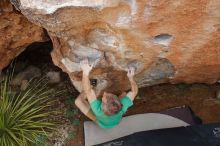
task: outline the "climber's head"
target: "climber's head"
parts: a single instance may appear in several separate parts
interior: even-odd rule
[[[121,110],[122,106],[120,101],[118,97],[115,95],[110,93],[104,92],[102,99],[102,109],[105,114],[109,116],[116,114],[117,112]]]

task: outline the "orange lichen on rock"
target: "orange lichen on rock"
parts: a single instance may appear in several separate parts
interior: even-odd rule
[[[34,42],[41,41],[45,41],[47,38],[44,33],[43,28],[40,27],[34,24],[29,21],[21,14],[20,14],[14,10],[11,4],[6,1],[4,2],[5,1],[1,2],[0,3],[0,70],[7,66],[10,62],[13,59],[18,55],[30,44]]]

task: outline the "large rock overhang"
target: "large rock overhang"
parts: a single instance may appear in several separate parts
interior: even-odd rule
[[[178,0],[174,1],[164,0],[117,0],[113,1],[103,0],[65,0],[61,1],[57,0],[20,0],[16,5],[21,11],[30,21],[43,27],[47,30],[53,42],[54,49],[51,55],[55,64],[67,72],[76,88],[80,91],[82,90],[81,79],[81,73],[79,67],[79,61],[86,57],[91,61],[97,61],[96,65],[91,75],[91,79],[96,80],[97,84],[95,88],[98,92],[105,90],[113,92],[118,92],[124,90],[129,89],[129,83],[126,77],[125,69],[130,66],[136,67],[136,77],[139,87],[148,86],[167,82],[176,83],[180,82],[191,83],[214,83],[219,80],[220,76],[220,4],[219,0],[210,0],[206,1],[200,0],[189,1],[185,0]]]

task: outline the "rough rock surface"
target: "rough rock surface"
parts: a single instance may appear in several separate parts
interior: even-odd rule
[[[23,51],[26,47],[27,46],[33,42],[40,41],[44,41],[47,39],[42,28],[34,24],[27,20],[28,19],[18,12],[14,10],[11,4],[5,0],[1,1],[0,2],[0,70],[2,69],[9,64],[12,59],[13,59]]]
[[[174,83],[181,82],[192,83],[196,82],[207,83],[213,83],[220,79],[220,0],[195,0],[191,1],[187,0],[177,0],[173,1],[167,0],[89,0],[26,0],[20,0],[16,5],[29,20],[45,28],[48,32],[53,42],[54,48],[52,55],[54,63],[68,73],[76,88],[81,91],[81,75],[79,67],[79,61],[83,58],[88,57],[90,61],[97,61],[94,71],[91,73],[91,78],[97,80],[96,89],[102,90],[105,89],[114,92],[118,92],[129,88],[129,84],[126,77],[125,69],[130,66],[134,66],[137,73],[135,77],[140,87],[145,86],[168,82]]]

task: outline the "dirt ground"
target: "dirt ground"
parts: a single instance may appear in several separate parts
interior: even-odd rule
[[[186,105],[190,106],[197,116],[198,116],[202,119],[203,123],[209,123],[220,122],[220,99],[216,99],[215,96],[217,90],[220,90],[220,84],[209,85],[203,84],[194,84],[190,85],[180,84],[176,85],[166,84],[162,84],[164,85],[159,85],[140,89],[138,98],[135,98],[134,105],[130,108],[125,116],[136,114],[145,113],[158,112],[165,109],[179,106]],[[78,127],[76,136],[68,143],[68,146],[84,146],[83,123],[84,121],[89,120],[85,116],[80,113],[79,115],[80,119],[80,124]]]
[[[198,116],[202,119],[204,123],[220,122],[220,99],[215,98],[216,91],[220,90],[220,84],[209,85],[203,84],[194,84],[190,85],[180,84],[177,85],[165,84],[139,89],[139,93],[138,97],[134,100],[134,104],[127,112],[125,116],[142,113],[158,112],[165,109],[179,106],[186,105],[190,106],[197,116]],[[79,94],[74,88],[71,83],[67,75],[64,73],[57,67],[53,65],[52,60],[50,56],[50,52],[52,48],[51,42],[47,43],[42,43],[34,44],[28,49],[18,57],[17,61],[28,62],[27,65],[34,65],[40,68],[44,72],[51,71],[60,71],[62,79],[59,85],[67,89],[71,97],[65,97],[60,98],[60,102],[66,106],[66,108],[75,108],[74,106],[68,106],[66,103],[74,104],[74,100]],[[84,146],[83,123],[84,121],[89,120],[80,112],[74,112],[76,113],[72,119],[74,120],[73,123],[78,123],[74,125],[75,129],[73,137],[66,142],[68,146]],[[78,111],[75,109],[73,109],[73,111]],[[63,113],[64,115],[67,113]]]

